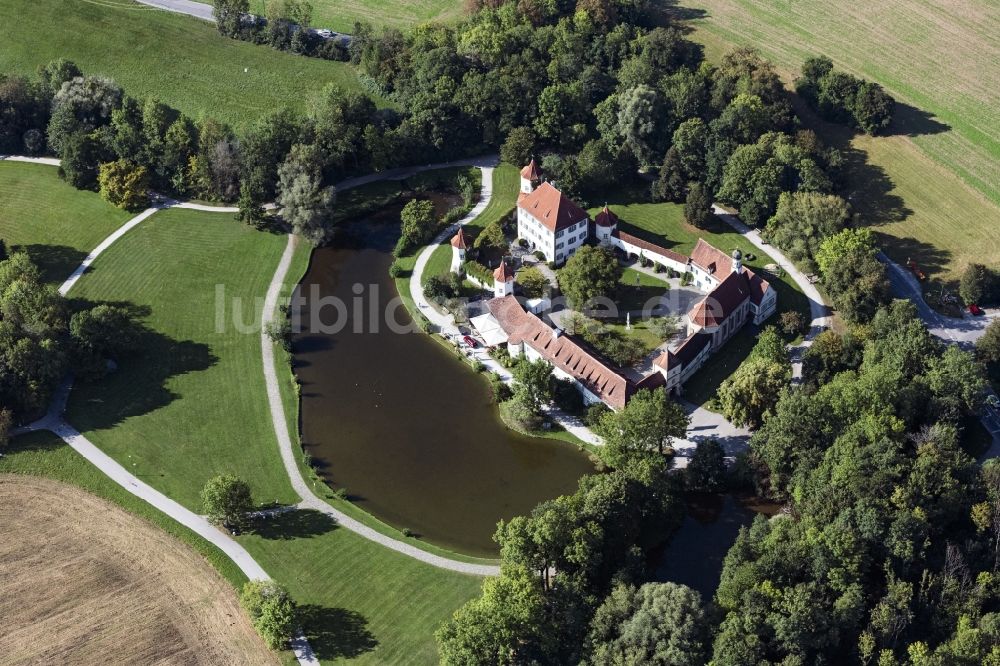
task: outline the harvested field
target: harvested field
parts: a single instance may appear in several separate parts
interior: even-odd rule
[[[262,644],[238,604],[235,592],[200,556],[185,545],[141,519],[104,500],[61,482],[35,477],[0,475],[0,579],[0,615],[5,629],[0,634],[0,653],[3,663],[86,664],[277,664],[277,657]]]

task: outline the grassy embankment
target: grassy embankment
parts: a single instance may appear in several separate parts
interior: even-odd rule
[[[404,28],[418,24],[433,21],[437,22],[454,20],[462,15],[462,3],[457,0],[314,0],[313,5],[313,25],[347,33],[353,32],[354,21],[362,21],[370,23],[377,27]],[[263,13],[266,6],[266,0],[252,0],[251,8],[254,12]]]
[[[912,257],[933,277],[952,283],[970,261],[1000,266],[1000,234],[995,232],[1000,210],[1000,91],[995,84],[1000,47],[1000,18],[987,0],[944,4],[923,0],[897,0],[849,8],[841,4],[806,0],[792,4],[770,0],[687,0],[683,14],[706,13],[692,21],[694,39],[705,44],[707,57],[714,62],[735,45],[753,45],[774,61],[789,86],[805,58],[822,53],[832,58],[836,67],[880,83],[901,102],[888,136],[857,135],[843,127],[826,124],[800,110],[800,114],[827,142],[847,151],[850,166],[846,194],[864,221],[880,233],[887,252],[899,262]]]
[[[801,312],[806,319],[810,319],[808,300],[790,277],[770,275],[762,267],[775,261],[770,256],[760,251],[742,236],[720,221],[706,230],[695,229],[683,219],[683,205],[668,203],[632,203],[633,197],[623,193],[620,199],[609,198],[609,205],[621,221],[621,229],[683,254],[689,254],[700,237],[727,254],[738,247],[745,255],[754,254],[754,260],[745,260],[744,264],[766,278],[777,291],[778,309],[768,322],[774,324],[782,311],[793,309]],[[684,386],[684,398],[694,403],[707,406],[714,397],[717,388],[739,365],[749,354],[756,340],[755,332],[749,327],[741,330],[728,341],[721,351],[713,355],[704,365]],[[648,289],[656,279],[643,274]],[[594,208],[589,211],[593,217],[600,209]],[[639,290],[645,293],[642,280]]]
[[[106,75],[115,79],[131,95],[138,98],[153,96],[195,118],[205,113],[241,129],[264,114],[285,107],[304,111],[307,101],[331,82],[345,89],[362,90],[354,70],[349,64],[303,57],[223,37],[212,25],[202,20],[157,10],[125,0],[109,2],[68,2],[57,0],[0,0],[0,14],[11,19],[0,22],[0,73],[34,74],[36,68],[60,57],[76,62],[85,73]]]
[[[111,206],[96,193],[74,189],[60,179],[54,166],[13,162],[0,162],[0,237],[6,244],[9,253],[24,248],[39,267],[46,282],[58,284],[67,278],[91,250],[123,223],[131,218],[131,214]]]

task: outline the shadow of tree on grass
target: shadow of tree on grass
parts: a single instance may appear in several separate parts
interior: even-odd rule
[[[253,526],[253,532],[265,539],[280,540],[288,540],[300,538],[310,538],[327,533],[337,528],[337,522],[330,516],[319,511],[311,510],[293,510],[270,518],[258,519]]]
[[[87,255],[78,249],[63,245],[41,244],[12,246],[11,251],[26,251],[31,259],[40,269],[43,281],[47,283],[60,284],[75,270]]]
[[[352,610],[341,608],[331,608],[310,604],[299,606],[299,615],[307,637],[317,658],[324,660],[355,658],[373,650],[378,646],[378,641],[368,628],[368,620],[361,614]]]

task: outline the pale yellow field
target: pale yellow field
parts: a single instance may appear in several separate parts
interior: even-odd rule
[[[0,637],[0,663],[76,664],[274,664],[277,660],[256,634],[238,604],[235,591],[193,550],[145,521],[75,487],[47,479],[14,475],[0,475]]]

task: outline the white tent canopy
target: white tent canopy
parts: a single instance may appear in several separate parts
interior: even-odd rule
[[[508,336],[500,326],[498,322],[492,314],[487,313],[476,317],[471,318],[470,322],[474,328],[478,331],[487,347],[492,347],[508,342]]]

